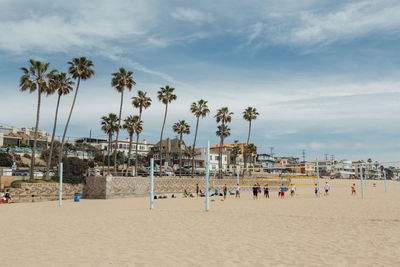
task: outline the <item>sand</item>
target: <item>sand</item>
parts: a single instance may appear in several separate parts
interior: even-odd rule
[[[331,181],[332,190],[329,196],[316,199],[311,187],[298,188],[298,196],[279,200],[275,191],[269,199],[252,200],[250,193],[243,193],[240,200],[230,197],[224,201],[219,197],[210,203],[210,212],[204,212],[204,198],[155,200],[155,210],[149,211],[149,198],[139,198],[104,200],[82,200],[79,204],[66,200],[61,208],[54,202],[27,203],[0,205],[1,233],[0,265],[9,266],[205,266],[400,266],[400,186],[390,186],[386,194],[381,183],[376,187],[368,186],[365,199],[361,199],[358,188],[357,197],[350,196],[350,181],[336,181]]]

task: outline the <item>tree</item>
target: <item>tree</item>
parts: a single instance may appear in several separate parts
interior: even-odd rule
[[[245,151],[245,155],[249,155],[251,159],[254,156],[252,155],[257,153],[257,148],[254,144],[250,143],[251,144],[246,145],[245,149],[244,153]],[[250,161],[253,162],[253,160]],[[247,162],[247,159],[246,160]]]
[[[63,171],[63,182],[68,183],[75,184],[84,183],[84,176],[86,173],[89,167],[87,162],[76,157],[64,157],[62,161],[63,161],[64,166]]]
[[[219,157],[219,175],[221,179],[222,177],[222,150],[224,142],[225,137],[229,136],[230,134],[230,129],[225,125],[230,122],[233,114],[234,113],[229,111],[228,107],[223,107],[219,109],[218,108],[217,113],[214,117],[216,118],[216,123],[220,123],[222,124],[218,126],[217,134],[220,138]],[[225,136],[225,132],[229,133],[227,134],[229,135]],[[228,131],[224,131],[227,130],[228,128]]]
[[[151,103],[152,101],[150,97],[147,97],[147,93],[140,90],[138,92],[138,96],[134,97],[132,97],[132,104],[134,107],[139,109],[139,121],[143,121],[142,120],[141,118],[143,109],[146,109],[151,106]],[[135,176],[137,176],[138,162],[138,148],[139,138],[140,132],[136,132],[137,136],[136,140],[135,167]]]
[[[66,73],[63,72],[59,73],[57,71],[53,71],[50,75],[49,85],[48,87],[47,94],[50,95],[56,92],[58,93],[54,122],[52,135],[51,142],[47,164],[45,180],[49,180],[50,179],[49,175],[49,171],[51,167],[52,161],[52,156],[55,136],[59,107],[61,96],[69,94],[73,89],[74,82],[68,77]]]
[[[249,123],[248,135],[246,145],[247,147],[249,144],[250,137],[251,131],[252,120],[255,120],[259,114],[256,109],[257,108],[249,107],[245,109],[245,110],[243,113],[243,117],[246,121],[250,122]],[[246,171],[247,165],[247,159],[246,150],[245,148],[244,159],[244,168]]]
[[[107,154],[108,162],[108,167],[107,171],[109,171],[110,165],[110,156],[112,152],[112,148],[111,144],[113,135],[116,130],[118,126],[117,125],[118,118],[116,114],[112,113],[109,113],[108,116],[105,116],[101,117],[101,129],[107,134],[108,134],[108,150]]]
[[[167,116],[168,108],[168,104],[177,99],[177,96],[173,93],[175,89],[176,88],[170,87],[167,84],[165,87],[161,87],[159,91],[158,92],[158,100],[165,104],[165,109],[164,118],[161,131],[160,138],[159,148],[160,158],[160,171],[159,175],[161,178],[162,174],[162,141],[163,133]]]
[[[34,174],[35,158],[37,142],[38,135],[38,131],[40,115],[41,97],[42,93],[46,92],[48,86],[47,79],[47,70],[50,63],[45,63],[31,59],[29,61],[29,68],[22,67],[23,74],[20,78],[20,84],[19,84],[21,91],[25,91],[29,90],[30,93],[37,91],[38,95],[38,101],[36,115],[36,124],[34,132],[34,142],[32,150],[31,164],[30,169],[30,179],[33,180],[34,178]]]
[[[0,152],[0,166],[5,167],[12,167],[13,163],[13,160],[11,155],[7,153],[3,152]]]
[[[236,164],[238,155],[242,154],[241,153],[241,150],[239,146],[237,145],[235,145],[232,149],[231,154],[233,157],[233,163],[236,170]],[[231,161],[232,163],[232,158]]]
[[[216,135],[220,137],[221,142],[220,143],[219,163],[219,175],[221,179],[222,177],[222,152],[221,148],[223,144],[225,138],[229,136],[230,136],[230,128],[223,124],[222,125],[218,125],[216,133]]]
[[[63,147],[65,143],[65,139],[72,114],[76,101],[78,93],[81,80],[85,81],[89,79],[94,75],[94,70],[91,68],[94,66],[93,62],[85,57],[80,57],[78,58],[74,58],[70,61],[66,62],[70,65],[68,70],[69,74],[71,74],[73,79],[77,80],[74,97],[72,103],[67,121],[64,129],[63,136],[61,143],[60,155],[59,159],[61,164],[62,157]]]
[[[135,116],[129,115],[124,121],[124,123],[122,127],[128,132],[129,136],[129,143],[128,158],[127,163],[126,176],[128,175],[128,171],[130,166],[131,150],[132,146],[132,141],[133,135],[136,131],[137,135],[141,134],[143,122],[139,120],[139,116]],[[136,155],[135,159],[137,159],[137,153],[136,151]],[[137,143],[136,146],[136,150],[138,146],[138,144]],[[135,170],[135,174],[136,176],[136,172]]]
[[[198,131],[199,121],[200,117],[202,118],[206,117],[209,113],[210,111],[207,105],[208,101],[206,101],[202,99],[201,99],[196,103],[197,102],[193,102],[190,108],[192,113],[195,115],[196,119],[196,126],[194,139],[193,146],[193,150],[195,150],[196,143]],[[193,153],[192,160],[192,179],[194,175],[194,159],[195,155]]]
[[[115,88],[120,94],[121,92],[120,108],[119,112],[118,127],[116,132],[116,136],[115,143],[118,149],[119,130],[121,126],[121,120],[123,101],[124,91],[126,87],[129,91],[133,88],[132,87],[137,83],[133,80],[132,74],[133,76],[133,71],[128,71],[121,67],[120,69],[119,67],[119,72],[112,73],[111,87],[115,87]],[[117,169],[117,155],[115,152],[114,157],[114,175],[116,175]]]
[[[182,144],[183,134],[190,134],[190,125],[189,125],[184,121],[186,120],[180,120],[174,124],[173,127],[172,126],[174,132],[179,134],[180,139],[179,140],[179,169],[180,167],[179,177],[181,177],[182,159]]]

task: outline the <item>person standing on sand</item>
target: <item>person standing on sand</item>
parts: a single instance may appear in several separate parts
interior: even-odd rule
[[[265,198],[269,198],[269,188],[267,183],[264,188],[264,194]]]
[[[284,185],[285,184],[282,184],[279,190],[280,191],[280,195],[281,199],[284,199],[284,197],[286,189]]]
[[[290,190],[291,197],[294,197],[295,195],[296,188],[293,183],[292,185],[291,183],[291,192]]]
[[[258,198],[258,189],[257,184],[254,184],[253,189],[252,187],[253,193],[253,200],[259,199]]]
[[[356,187],[354,183],[353,184],[351,187],[351,195],[356,195]]]
[[[225,183],[223,190],[224,199],[226,199],[227,191],[227,187]]]
[[[315,195],[317,198],[318,196],[318,188],[316,184],[315,186],[315,191],[314,189]]]
[[[328,183],[329,182],[326,182],[324,187],[325,191],[325,196],[328,196],[329,195],[329,191],[330,187]]]
[[[240,188],[239,184],[237,184],[236,189],[236,191],[235,198],[239,198],[240,200]]]
[[[196,194],[198,198],[199,192],[199,186],[197,182],[196,187]]]

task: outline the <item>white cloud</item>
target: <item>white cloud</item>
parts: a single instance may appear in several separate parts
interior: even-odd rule
[[[213,20],[211,16],[210,15],[200,11],[190,8],[178,8],[170,15],[174,18],[178,20],[186,21],[198,24],[201,24],[206,22],[210,22]]]

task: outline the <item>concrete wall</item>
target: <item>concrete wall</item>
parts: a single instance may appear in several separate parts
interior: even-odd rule
[[[18,180],[29,180],[29,176],[0,176],[0,188],[1,190],[5,188],[5,187],[9,187],[13,181]]]

